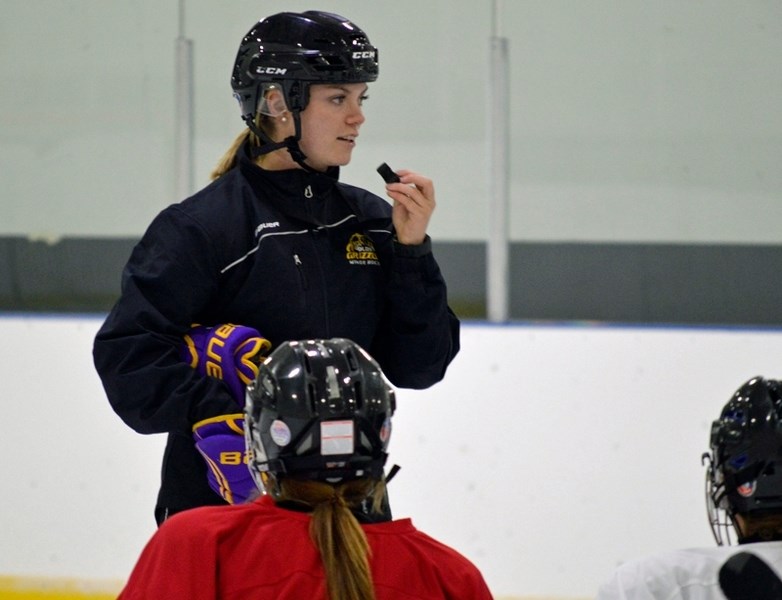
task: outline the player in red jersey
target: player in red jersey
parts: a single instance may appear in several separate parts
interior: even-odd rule
[[[234,600],[249,598],[348,600],[433,599],[491,600],[492,596],[478,568],[456,551],[415,528],[410,519],[382,520],[385,485],[385,466],[395,404],[394,391],[375,360],[353,341],[338,338],[284,343],[260,366],[257,379],[248,387],[244,417],[249,469],[259,488],[260,497],[243,504],[194,508],[168,518],[148,542],[119,599],[163,598],[167,600]]]

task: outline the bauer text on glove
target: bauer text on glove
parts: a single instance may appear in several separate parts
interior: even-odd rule
[[[244,405],[245,388],[258,374],[258,365],[267,356],[272,344],[254,328],[231,324],[223,324],[212,327],[196,325],[184,336],[184,341],[180,349],[181,358],[202,375],[206,375],[222,380],[228,387],[232,395],[240,406]]]

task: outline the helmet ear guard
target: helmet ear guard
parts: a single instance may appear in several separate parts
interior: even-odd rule
[[[258,96],[258,105],[256,109],[256,113],[274,118],[280,117],[288,111],[283,90],[279,84],[275,83],[265,83],[260,85],[260,89]]]

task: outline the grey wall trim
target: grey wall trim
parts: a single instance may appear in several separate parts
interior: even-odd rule
[[[510,314],[512,320],[590,321],[719,325],[782,326],[782,246],[650,244],[513,243],[510,254],[511,286]],[[122,268],[136,239],[66,238],[53,245],[20,237],[0,237],[0,311],[107,312],[118,295]],[[434,242],[435,253],[448,283],[451,303],[460,317],[481,319],[486,317],[486,247],[482,242]]]
[[[79,312],[108,311],[119,293],[122,268],[136,240],[129,239],[67,238],[53,244],[37,241],[31,241],[21,237],[0,237],[0,310],[27,311],[54,311]]]
[[[779,300],[782,289],[782,247],[698,245],[626,245],[571,244],[514,248],[513,268],[519,275],[512,288],[515,312],[546,319],[590,319],[610,321],[666,323],[782,325],[782,305]],[[542,293],[528,293],[532,289],[543,289]]]

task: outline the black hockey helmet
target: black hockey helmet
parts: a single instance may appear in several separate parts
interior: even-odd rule
[[[282,12],[259,21],[243,38],[236,57],[231,82],[234,93],[240,105],[242,118],[246,121],[254,119],[268,84],[281,86],[288,110],[295,114],[305,109],[309,98],[309,85],[315,83],[346,83],[375,81],[378,76],[378,52],[361,29],[346,18],[328,12],[307,11],[302,13]]]
[[[738,389],[724,407],[719,418],[713,422],[710,437],[711,452],[703,455],[708,461],[706,480],[706,500],[710,524],[717,544],[730,543],[731,529],[736,532],[741,543],[742,535],[734,521],[735,514],[748,515],[782,511],[782,386],[779,381],[758,376],[749,380]]]
[[[362,477],[382,479],[391,429],[391,418],[395,410],[395,394],[376,361],[356,343],[342,338],[286,342],[273,351],[260,367],[258,377],[247,388],[245,411],[245,435],[251,456],[249,466],[256,483],[263,489],[263,472],[276,481],[290,474],[305,479],[334,482]]]

